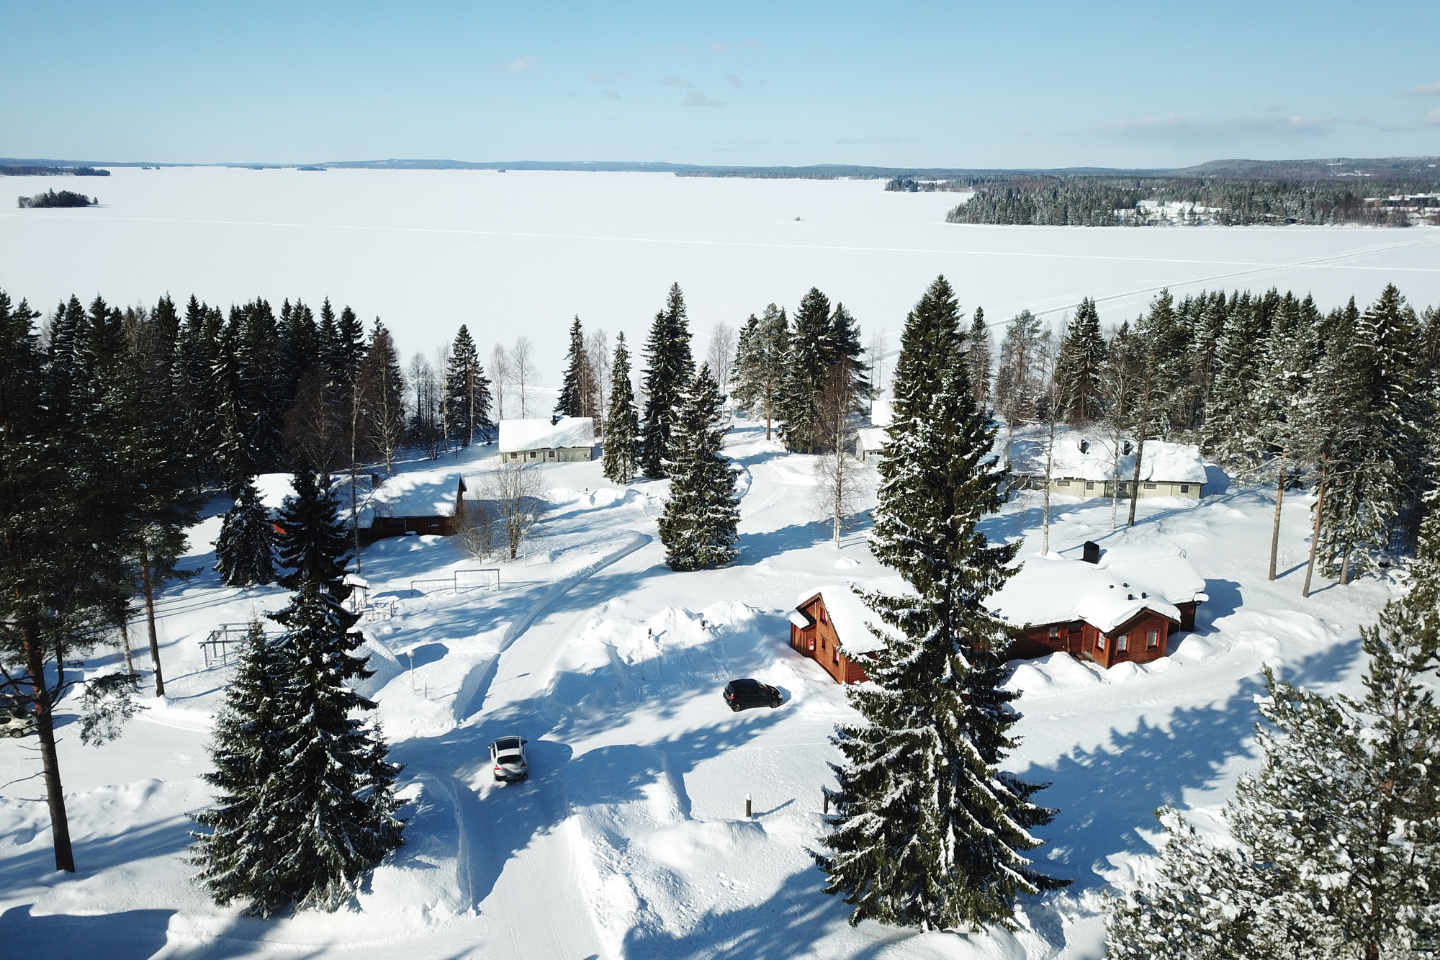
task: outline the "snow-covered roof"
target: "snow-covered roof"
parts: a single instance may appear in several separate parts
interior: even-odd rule
[[[819,594],[823,601],[826,612],[839,638],[842,649],[848,654],[864,655],[882,649],[886,644],[884,639],[873,632],[866,623],[880,624],[879,615],[865,605],[861,599],[851,590],[851,584],[833,584],[807,590],[797,598],[796,607],[801,606]],[[867,587],[876,588],[876,584],[866,583]],[[893,586],[887,579],[885,586]]]
[[[857,439],[861,448],[866,451],[878,451],[883,445],[887,438],[887,431],[882,428],[863,428],[856,431]]]
[[[499,424],[499,448],[501,453],[520,452],[535,450],[593,447],[595,440],[594,419],[587,417],[564,417],[554,424],[548,419],[502,420]]]
[[[1068,432],[1056,436],[1049,475],[1053,479],[1111,480],[1115,477],[1115,438]],[[1143,482],[1205,483],[1206,478],[1204,463],[1197,446],[1147,439],[1139,478]],[[1042,478],[1045,474],[1047,436],[1026,436],[1014,438],[1010,448],[1012,474]],[[1122,438],[1118,475],[1122,481],[1134,479],[1135,445],[1131,439],[1131,454],[1123,454],[1126,438]]]
[[[987,602],[988,609],[1017,626],[1084,621],[1107,633],[1147,609],[1178,622],[1181,618],[1178,605],[1206,599],[1204,580],[1182,553],[1150,554],[1108,550],[1097,565],[1057,556],[1027,558],[1021,570]]]
[[[871,406],[870,421],[874,427],[887,427],[893,420],[893,402],[887,396],[873,399]]]

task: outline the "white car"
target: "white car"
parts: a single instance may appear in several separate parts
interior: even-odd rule
[[[33,713],[18,705],[4,701],[0,701],[0,736],[20,737],[36,732],[36,723]]]
[[[489,747],[495,782],[511,782],[525,780],[528,776],[525,746],[528,741],[517,736],[506,736],[493,741]]]

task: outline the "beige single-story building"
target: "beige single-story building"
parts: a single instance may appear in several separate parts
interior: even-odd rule
[[[1047,474],[1047,452],[1049,487],[1052,493],[1083,497],[1131,497],[1138,445],[1133,439],[1082,435],[1073,431],[1056,435],[1052,448],[1046,435],[1017,437],[1010,444],[1010,467],[1014,485],[1025,489],[1045,489]],[[1205,465],[1198,446],[1153,440],[1146,441],[1139,473],[1139,497],[1162,497],[1201,498],[1206,480]]]
[[[860,428],[856,431],[855,448],[856,457],[863,462],[873,462],[878,460],[882,448],[887,439],[887,430],[879,427]]]
[[[552,423],[549,419],[503,420],[499,424],[499,449],[502,462],[544,462],[589,461],[594,459],[596,442],[593,417],[563,417]]]

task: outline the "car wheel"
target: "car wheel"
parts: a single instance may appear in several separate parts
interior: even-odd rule
[[[770,706],[772,709],[777,708],[781,705],[782,702],[780,698],[776,697],[770,701]]]
[[[734,712],[739,712],[742,708],[739,703],[733,703],[729,705],[733,713]]]

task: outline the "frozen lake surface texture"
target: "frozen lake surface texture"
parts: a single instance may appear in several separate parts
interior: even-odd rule
[[[682,284],[697,336],[721,320],[736,325],[771,301],[792,307],[812,284],[847,305],[867,332],[900,330],[906,312],[937,272],[949,276],[967,310],[979,304],[995,324],[1026,308],[1058,318],[1083,296],[1095,297],[1106,324],[1134,317],[1162,286],[1180,294],[1206,288],[1310,291],[1323,307],[1371,299],[1393,280],[1414,304],[1440,303],[1440,230],[1293,227],[1089,228],[967,226],[943,223],[956,194],[885,193],[882,181],[751,180],[630,173],[245,169],[229,168],[116,168],[106,179],[5,178],[11,193],[28,195],[59,186],[100,196],[99,209],[0,209],[0,287],[46,311],[72,293],[122,304],[151,303],[164,292],[226,305],[259,296],[349,303],[366,320],[380,315],[405,351],[430,350],[467,322],[480,345],[526,333],[535,341],[543,377],[559,370],[566,324],[577,312],[586,324],[641,337],[672,281]]]

